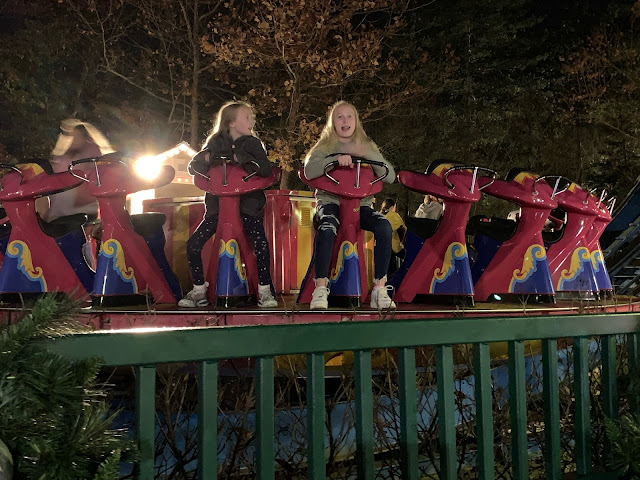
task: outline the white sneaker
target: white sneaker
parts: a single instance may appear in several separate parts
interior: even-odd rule
[[[194,288],[183,297],[178,303],[179,307],[184,307],[193,308],[198,307],[207,306],[209,303],[207,299],[207,288],[209,285],[207,281],[204,285],[194,285]]]
[[[381,309],[396,308],[396,305],[389,296],[388,291],[393,291],[393,287],[389,285],[390,286],[378,286],[374,287],[371,293],[370,307],[376,309]]]
[[[328,309],[328,296],[330,292],[329,288],[322,286],[316,286],[314,290],[312,295],[312,299],[310,303],[310,309]]]
[[[271,293],[271,289],[270,285],[258,285],[258,306],[262,308],[270,308],[277,307],[278,303]]]

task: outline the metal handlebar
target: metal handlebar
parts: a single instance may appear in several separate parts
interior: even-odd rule
[[[114,152],[114,153],[105,155],[100,157],[93,157],[76,160],[71,162],[68,168],[68,172],[74,177],[86,182],[91,182],[87,177],[77,175],[74,171],[74,166],[85,163],[93,163],[96,175],[96,184],[98,187],[101,186],[101,182],[99,172],[97,166],[97,161],[104,161],[112,163],[116,163],[124,165],[128,167],[130,166],[121,160],[122,154],[119,152]],[[115,157],[113,159],[110,157]]]
[[[369,185],[373,185],[378,182],[381,181],[388,176],[390,170],[388,165],[383,162],[371,160],[361,157],[345,153],[336,153],[325,156],[327,158],[342,155],[347,155],[351,156],[352,161],[356,166],[356,182],[354,187],[358,189],[360,188],[360,174],[361,164],[366,164],[379,166],[385,169],[385,173],[382,175],[375,178]],[[338,185],[340,182],[327,173],[340,163],[338,160],[333,160],[324,166],[324,175]]]
[[[0,163],[0,169],[3,170],[12,170],[20,174],[20,184],[22,184],[23,178],[23,173],[19,168],[12,164]]]
[[[549,198],[553,199],[557,195],[566,191],[573,182],[569,179],[563,176],[559,175],[545,175],[537,178],[534,182],[534,190],[533,194],[538,196],[538,192],[536,189],[536,184],[541,181],[546,181],[547,178],[555,178],[556,180],[551,197]],[[560,182],[563,178],[567,183],[565,187],[561,190],[557,191]]]
[[[603,202],[606,197],[607,192],[606,189],[603,189],[601,193],[600,197],[597,203],[597,204],[598,209]]]
[[[209,158],[209,164],[213,160],[217,160],[221,161],[223,168],[223,174],[222,183],[224,186],[228,185],[226,165],[232,161],[231,157],[225,156],[214,156]],[[194,168],[193,171],[196,174],[204,178],[209,182],[210,178],[207,174],[203,173],[198,170]]]
[[[481,191],[485,188],[494,183],[497,177],[497,172],[491,169],[485,167],[475,166],[469,166],[457,165],[447,169],[444,173],[443,178],[449,189],[453,189],[456,187],[448,179],[449,174],[455,171],[464,170],[468,170],[473,169],[472,184],[471,182],[470,193],[474,193],[475,189],[475,185],[478,177],[478,171],[483,171],[491,173],[491,181],[483,185],[478,187],[478,190]]]
[[[252,177],[256,175],[260,168],[260,166],[257,162],[252,160],[252,161],[248,162],[256,166],[257,170],[243,177],[242,176],[242,181],[245,182],[246,182]]]

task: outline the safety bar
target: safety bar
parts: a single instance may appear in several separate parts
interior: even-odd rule
[[[350,155],[353,163],[356,165],[356,182],[354,187],[358,189],[360,188],[360,171],[362,163],[382,167],[385,169],[385,173],[377,177],[369,183],[372,185],[382,180],[388,176],[390,170],[388,165],[383,162],[365,159],[366,158],[353,155],[346,153],[335,153],[333,154],[327,155],[327,158],[343,155]],[[340,163],[338,160],[333,160],[324,166],[324,175],[334,182],[336,185],[340,182],[327,173]]]
[[[553,199],[557,195],[567,190],[569,186],[573,183],[571,180],[566,177],[558,175],[545,175],[537,178],[534,182],[533,188],[535,189],[533,193],[535,197],[539,193],[536,188],[536,184],[541,181],[546,181],[547,179],[551,179],[555,178],[556,180],[551,197],[549,198]],[[558,188],[562,179],[563,179],[567,182],[565,187],[561,190],[558,191]]]
[[[457,165],[452,167],[451,167],[444,172],[443,178],[449,189],[453,189],[456,187],[448,179],[449,174],[455,171],[466,170],[473,170],[472,182],[470,189],[470,193],[474,193],[475,189],[475,185],[478,177],[478,171],[482,171],[487,172],[491,174],[491,181],[490,181],[483,185],[478,187],[478,190],[481,191],[485,188],[494,183],[497,177],[497,172],[491,169],[485,167],[475,166],[471,166]],[[487,176],[482,174],[482,177],[490,178]]]
[[[86,182],[90,182],[90,180],[83,176],[77,175],[74,171],[75,166],[86,163],[93,163],[95,169],[96,177],[96,184],[98,187],[101,186],[101,182],[99,172],[97,166],[97,161],[103,161],[113,163],[118,163],[129,167],[129,165],[121,160],[122,154],[119,152],[115,152],[99,157],[91,157],[72,161],[68,168],[69,173],[76,178],[80,179]]]

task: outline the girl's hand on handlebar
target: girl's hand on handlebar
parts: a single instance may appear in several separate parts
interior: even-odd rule
[[[353,166],[352,157],[349,155],[339,155],[337,158],[338,161],[340,166]]]

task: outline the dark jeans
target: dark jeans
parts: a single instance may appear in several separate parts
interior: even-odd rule
[[[325,278],[329,277],[329,271],[333,246],[339,224],[339,205],[333,204],[328,204],[319,206],[316,214],[319,225],[316,234],[314,247],[315,263],[315,278]],[[360,206],[360,225],[363,230],[372,231],[375,240],[374,253],[374,279],[378,280],[383,278],[387,273],[389,263],[391,256],[391,244],[392,230],[390,224],[384,215],[366,206]]]
[[[187,241],[187,256],[194,284],[200,285],[204,284],[204,276],[201,252],[207,241],[215,234],[217,228],[218,218],[217,214],[216,215],[206,216]],[[258,277],[260,285],[271,285],[269,249],[264,229],[262,218],[241,214],[245,232],[249,238],[253,241],[254,251],[256,259],[258,272]],[[215,248],[213,254],[217,255],[219,248]]]
[[[406,253],[404,248],[397,252],[392,252],[387,274],[390,275],[394,273],[398,270],[399,266],[404,258]]]

